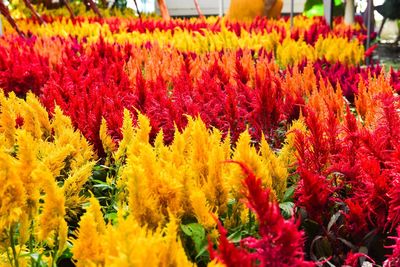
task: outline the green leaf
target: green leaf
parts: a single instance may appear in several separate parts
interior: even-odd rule
[[[18,257],[25,258],[23,257],[28,257],[32,259],[34,262],[36,264],[32,266],[47,266],[47,265],[42,259],[43,254],[40,254],[36,252],[32,252],[34,253],[28,253],[22,254]],[[62,257],[62,256],[63,255],[59,256]],[[72,258],[72,255],[71,256]]]
[[[112,187],[107,184],[97,184],[93,185],[94,188],[98,188],[103,190],[108,189],[112,189]]]
[[[109,212],[111,213],[106,213],[104,217],[107,221],[111,221],[113,224],[117,221],[118,217],[118,214],[115,212]]]
[[[282,203],[283,202],[291,202],[293,201],[293,197],[296,186],[294,185],[293,185],[288,188],[287,189],[284,195]]]
[[[324,16],[324,8],[323,1],[321,0],[307,0],[305,4],[304,11],[305,16],[309,17],[318,16]],[[341,15],[343,7],[343,3],[342,0],[334,0],[334,16]]]
[[[92,176],[94,180],[102,181],[106,181],[108,171],[104,169],[100,169],[96,170],[96,169],[92,172]]]
[[[206,243],[200,250],[197,255],[196,254],[195,260],[197,260],[202,257],[208,257],[208,243]]]
[[[328,259],[324,257],[320,259],[322,260],[321,261],[325,262],[329,267],[337,267],[333,264],[328,260],[326,260]]]
[[[236,231],[235,232],[228,236],[228,240],[229,240],[234,243],[237,243],[241,241],[243,233],[242,234],[242,229],[240,229]]]
[[[281,210],[281,212],[284,218],[287,219],[293,216],[294,212],[294,203],[292,202],[282,202],[284,203],[280,203],[279,206]]]
[[[356,248],[356,246],[349,241],[343,238],[338,237],[340,238],[336,238],[348,247],[353,250],[357,249]]]
[[[341,212],[336,212],[331,218],[328,224],[327,230],[330,231],[331,227],[335,224],[342,214]]]
[[[36,252],[32,252],[34,253],[23,253],[20,255],[18,256],[22,258],[26,257],[28,257],[32,258],[36,263],[40,258],[40,254]]]
[[[236,199],[232,198],[233,199],[228,199],[228,203],[227,204],[231,206],[237,203]]]
[[[310,250],[310,254],[311,258],[315,261],[319,261],[322,257],[328,257],[332,255],[332,248],[330,243],[327,237],[319,235],[315,237],[311,244]]]
[[[190,223],[192,224],[182,225],[181,223],[181,228],[182,230],[186,235],[191,237],[195,245],[196,251],[200,251],[202,249],[204,242],[206,238],[206,233],[204,228],[201,224],[197,223]]]

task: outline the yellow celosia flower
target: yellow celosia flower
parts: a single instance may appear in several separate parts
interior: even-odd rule
[[[195,175],[194,179],[196,184],[203,185],[207,181],[208,173],[208,165],[207,167],[208,159],[208,154],[210,150],[212,145],[217,145],[220,141],[221,137],[219,134],[219,139],[216,144],[211,144],[211,139],[206,126],[199,118],[195,121],[191,118],[190,118],[187,126],[184,132],[188,133],[190,139],[184,140],[190,144],[191,144],[188,151],[188,156],[192,170]]]
[[[251,145],[251,136],[247,130],[240,135],[236,145],[232,159],[236,161],[240,161],[245,163],[254,173],[257,177],[261,178],[264,185],[268,188],[272,188],[273,180],[272,182],[271,170],[265,167],[265,162],[262,157],[256,149],[256,148]],[[232,189],[237,194],[240,190],[242,181],[244,177],[240,167],[235,165],[230,167],[230,178]]]
[[[184,250],[178,237],[178,223],[174,216],[169,216],[170,220],[164,229],[158,228],[153,231],[149,230],[144,226],[140,226],[134,217],[129,214],[126,218],[119,212],[118,224],[114,226],[111,225],[105,226],[100,207],[97,200],[92,197],[91,201],[91,205],[81,219],[79,226],[78,235],[77,239],[73,240],[73,247],[72,252],[78,266],[143,266],[147,265],[152,266],[194,266],[187,258]]]
[[[48,114],[44,107],[42,106],[36,96],[35,97],[33,93],[28,93],[26,97],[26,102],[27,106],[31,108],[31,109],[37,116],[37,120],[40,126],[41,131],[43,135],[42,138],[45,139],[50,136],[51,132],[51,126]]]
[[[158,46],[171,51],[173,56],[176,50],[200,53],[219,51],[234,51],[238,49],[247,49],[258,51],[262,48],[266,51],[274,53],[275,57],[282,67],[294,64],[308,58],[313,61],[319,58],[324,58],[332,62],[341,62],[347,64],[357,64],[362,62],[364,53],[363,45],[356,40],[333,36],[319,39],[314,47],[303,42],[304,32],[316,23],[311,19],[296,17],[294,31],[300,30],[300,40],[296,41],[288,37],[281,43],[282,34],[275,31],[268,33],[255,30],[247,31],[243,26],[239,35],[227,28],[224,21],[220,20],[221,31],[217,32],[205,29],[201,32],[178,28],[165,30],[157,29],[151,32],[129,31],[130,19],[119,18],[119,32],[112,32],[108,23],[99,24],[84,18],[78,25],[65,18],[48,23],[39,27],[31,21],[23,20],[18,22],[22,31],[30,31],[41,39],[35,47],[38,53],[49,57],[52,65],[62,56],[62,42],[55,46],[56,41],[49,38],[53,36],[67,38],[71,36],[77,36],[78,40],[87,39],[87,43],[82,43],[85,49],[89,50],[92,43],[98,42],[100,38],[109,43],[115,43],[124,44],[129,43],[139,47],[149,42],[153,44],[153,48]],[[164,66],[163,71],[156,68],[145,68],[145,72],[149,74],[149,78],[153,80],[158,75],[165,77],[177,67],[172,62],[169,68]],[[290,32],[290,23],[283,20],[268,20],[272,28],[283,28]],[[6,36],[13,31],[9,25],[5,23]],[[209,18],[206,23],[212,24],[217,23],[216,18]],[[131,62],[126,65],[134,66],[135,72],[141,67]],[[54,53],[49,54],[48,49],[39,49],[48,46]],[[150,64],[153,66],[158,64]]]
[[[32,176],[41,181],[45,192],[43,209],[37,220],[38,220],[38,239],[42,241],[46,240],[50,247],[57,246],[61,252],[66,245],[67,233],[67,225],[64,219],[65,215],[65,207],[64,205],[65,201],[62,188],[58,187],[50,170],[44,165],[42,165],[33,172]],[[57,241],[56,245],[53,241]]]
[[[284,144],[279,154],[278,158],[280,162],[284,165],[286,169],[292,168],[294,167],[293,165],[296,161],[296,154],[295,141],[296,131],[299,131],[305,133],[306,131],[306,127],[304,121],[300,119],[293,122],[286,135],[285,143]]]
[[[128,159],[127,165],[124,170],[123,176],[126,176],[125,181],[126,179],[128,184],[129,198],[129,206],[132,212],[132,216],[136,218],[138,222],[142,225],[148,225],[154,228],[158,226],[162,219],[162,215],[159,211],[160,208],[158,204],[158,196],[150,190],[152,189],[148,187],[147,174],[143,168],[139,165],[133,162],[132,165],[130,159]]]
[[[265,167],[270,170],[270,174],[272,179],[272,186],[279,200],[282,200],[287,187],[287,179],[289,174],[287,168],[283,162],[279,160],[278,156],[271,150],[263,135],[261,142],[261,146],[260,151],[262,156],[265,163]]]
[[[68,229],[67,223],[64,219],[66,215],[65,204],[67,202],[68,214],[73,214],[74,209],[79,210],[83,200],[81,193],[84,184],[90,176],[94,165],[93,156],[93,151],[81,134],[74,129],[68,118],[63,115],[56,107],[54,119],[50,123],[48,114],[40,104],[35,96],[28,94],[26,100],[18,98],[11,92],[7,98],[0,92],[0,181],[1,185],[0,190],[0,253],[21,246],[21,253],[24,246],[29,239],[33,240],[34,252],[43,253],[51,247],[53,252],[47,252],[49,264],[56,259],[65,248]],[[17,258],[19,265],[23,266],[26,258]],[[60,187],[56,178],[64,181],[64,187]],[[16,243],[11,245],[10,238],[11,233]],[[19,118],[18,126],[15,118]]]
[[[364,59],[364,49],[360,42],[356,39],[350,41],[345,38],[335,37],[329,36],[324,38],[320,37],[315,44],[315,51],[318,58],[324,58],[331,62],[340,62],[346,64],[352,65],[361,63]],[[336,52],[340,50],[340,53]]]
[[[73,247],[72,249],[73,257],[77,262],[77,266],[100,266],[104,265],[106,256],[105,253],[105,249],[104,236],[106,231],[106,227],[101,210],[100,205],[97,200],[93,196],[90,200],[90,205],[87,209],[86,213],[82,216],[79,225],[79,229],[77,232],[77,238],[73,242]],[[111,242],[115,245],[115,240]]]
[[[226,267],[226,265],[216,260],[212,260],[214,261],[209,262],[207,266],[210,267]]]
[[[93,160],[94,156],[93,148],[80,132],[75,130],[75,129],[72,125],[70,118],[64,115],[61,110],[58,106],[55,107],[53,118],[51,122],[52,129],[54,132],[54,145],[60,148],[69,147],[70,153],[70,159],[71,159],[69,163],[72,170],[81,166],[85,164],[89,161]],[[43,157],[46,157],[48,153],[42,153]],[[61,156],[61,152],[57,155]],[[67,153],[65,150],[63,153]]]
[[[12,109],[12,107],[5,96],[3,91],[1,91],[0,94],[0,103],[1,107],[0,122],[0,131],[4,136],[5,141],[8,148],[12,147],[14,143],[15,133],[15,121],[16,117]]]
[[[135,266],[174,266],[181,267],[194,265],[187,258],[177,234],[178,226],[176,219],[171,216],[170,221],[164,229],[158,229],[152,232],[143,227],[140,227],[129,215],[128,218],[121,220],[116,227],[107,227],[107,234],[105,244],[107,244],[106,259],[105,266],[120,266],[124,267]]]
[[[106,121],[103,117],[102,120],[100,128],[100,139],[102,142],[103,147],[104,151],[108,154],[113,152],[116,150],[116,146],[110,135],[109,136],[107,132],[108,130]]]
[[[40,112],[35,109],[38,106],[34,106],[28,105],[28,103],[24,101],[22,102],[21,103],[23,112],[22,117],[23,115],[23,129],[24,129],[30,133],[33,137],[38,139],[42,138],[43,133],[40,120],[39,117]]]
[[[225,172],[228,167],[223,161],[229,159],[230,155],[230,146],[226,148],[226,144],[230,142],[229,138],[223,143],[221,143],[221,134],[213,134],[212,137],[214,137],[214,141],[209,151],[208,155],[207,168],[208,172],[206,182],[204,186],[204,189],[206,196],[210,203],[210,206],[221,215],[227,213],[228,191],[227,181],[223,177]],[[215,133],[219,131],[214,130]]]
[[[140,114],[137,128],[130,130],[129,140],[123,139],[127,148],[126,164],[123,165],[122,176],[117,183],[121,193],[120,202],[128,202],[131,215],[141,225],[146,225],[153,229],[157,227],[168,219],[168,211],[175,216],[195,216],[200,223],[210,230],[216,225],[211,213],[225,215],[229,196],[239,197],[242,186],[243,173],[236,165],[225,163],[231,159],[244,162],[263,180],[264,186],[270,188],[280,197],[284,194],[288,173],[286,164],[280,161],[264,140],[260,153],[251,144],[251,138],[247,131],[241,135],[234,151],[232,150],[229,136],[223,141],[221,132],[215,129],[210,131],[200,119],[188,118],[189,123],[182,132],[176,130],[173,142],[169,147],[163,144],[162,133],[157,136],[154,146],[149,143],[149,135],[151,130],[148,119]],[[236,215],[241,214],[242,205],[237,205]],[[128,125],[132,124],[124,121]]]
[[[37,211],[38,201],[40,197],[40,192],[38,186],[39,180],[35,180],[31,175],[33,170],[37,167],[38,162],[37,159],[38,143],[34,140],[32,135],[24,130],[18,130],[16,138],[17,136],[18,151],[17,155],[19,166],[20,166],[18,171],[20,179],[23,182],[27,197],[27,202],[26,211],[30,217],[35,216]]]
[[[4,233],[4,231],[9,231],[10,228],[20,221],[21,217],[25,211],[23,210],[26,205],[26,197],[27,199],[25,188],[20,176],[18,174],[19,165],[16,159],[6,153],[0,151],[0,197],[0,235]]]
[[[68,178],[64,182],[64,184],[62,188],[64,193],[65,199],[65,206],[67,214],[68,219],[76,219],[78,212],[81,208],[86,199],[81,193],[84,188],[85,183],[87,182],[92,173],[93,168],[95,162],[89,162],[79,168],[72,170]]]
[[[122,161],[126,154],[126,150],[128,145],[131,141],[133,137],[134,133],[133,127],[132,124],[132,118],[129,111],[126,109],[124,109],[124,116],[123,121],[122,132],[123,138],[119,144],[119,147],[117,151],[114,156],[114,159],[118,162]]]
[[[209,206],[210,206],[207,202],[204,192],[198,189],[196,191],[196,187],[193,187],[191,192],[190,193],[190,199],[193,210],[196,217],[199,223],[203,225],[206,229],[210,229],[215,228],[217,222],[213,219],[219,217],[218,216],[214,214],[214,218],[213,217],[212,215],[213,213]]]
[[[312,46],[307,44],[302,40],[296,41],[290,38],[286,38],[283,42],[282,45],[278,46],[276,54],[276,58],[279,64],[283,67],[294,65],[301,62],[305,60],[314,61],[316,58],[315,52]]]
[[[58,150],[54,149],[43,158],[43,162],[52,173],[53,176],[55,177],[59,176],[61,172],[65,167],[67,163],[67,162],[71,157],[72,153],[74,149],[72,145],[68,145],[63,147],[59,147]],[[54,148],[56,147],[55,145]]]

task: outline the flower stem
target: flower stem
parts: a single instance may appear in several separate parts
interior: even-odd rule
[[[12,225],[10,228],[10,242],[13,254],[14,261],[15,267],[19,267],[19,262],[17,256],[15,245],[14,236],[14,229]]]
[[[55,240],[54,252],[52,258],[52,262],[51,266],[53,267],[57,267],[56,262],[57,264],[58,252],[59,246],[58,241],[59,243],[58,236],[59,235],[56,235]]]
[[[33,267],[35,263],[33,256],[32,258],[33,250],[33,233],[32,235],[33,231],[33,220],[31,226],[32,230],[29,238],[29,249],[31,257],[30,257],[31,259],[31,263]]]

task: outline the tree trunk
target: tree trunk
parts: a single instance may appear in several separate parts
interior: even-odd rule
[[[70,13],[71,19],[74,19],[75,17],[75,16],[69,3],[69,0],[62,0],[64,3],[69,13]]]
[[[345,15],[344,20],[347,25],[351,25],[354,24],[355,20],[355,5],[354,0],[346,0],[345,11]]]
[[[99,18],[102,18],[102,16],[97,6],[94,2],[93,0],[85,0],[90,7]]]
[[[157,0],[160,10],[162,16],[164,20],[170,20],[170,17],[167,6],[165,2],[165,0]]]
[[[138,7],[136,0],[134,0],[134,5],[135,3],[136,10],[138,14],[139,19],[141,19],[141,13]]]
[[[34,17],[38,20],[40,24],[45,24],[44,20],[42,18],[39,14],[34,8],[31,3],[30,0],[24,0],[25,5],[28,7]]]
[[[0,11],[1,13],[7,20],[17,33],[22,36],[24,35],[20,30],[17,25],[15,21],[11,16],[8,7],[2,2],[4,1],[0,0]]]
[[[204,16],[201,10],[199,5],[198,0],[194,0],[194,3],[197,11],[200,18],[204,18]]]

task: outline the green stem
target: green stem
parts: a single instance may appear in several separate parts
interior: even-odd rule
[[[15,267],[19,267],[19,263],[16,250],[15,246],[14,235],[14,230],[12,225],[10,228],[10,242],[13,254],[14,261],[15,265]]]
[[[11,256],[9,252],[9,249],[8,248],[6,249],[7,253],[7,257],[11,265],[12,266],[13,266],[13,262]]]
[[[55,246],[53,251],[54,251],[52,259],[52,263],[51,266],[53,267],[57,267],[56,262],[57,264],[58,250],[59,246],[58,241],[58,233],[55,238]]]
[[[253,224],[253,220],[252,213],[250,209],[248,209],[249,224],[248,231],[249,235],[251,235],[252,228]]]
[[[32,258],[33,250],[33,234],[32,234],[34,231],[34,227],[33,222],[32,220],[31,227],[31,233],[29,239],[29,247],[31,258],[30,256],[31,260],[31,265],[34,266],[35,266],[35,262],[33,256]]]

